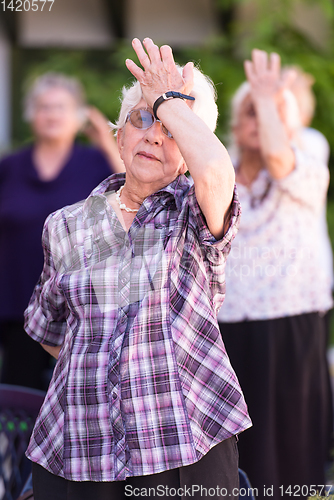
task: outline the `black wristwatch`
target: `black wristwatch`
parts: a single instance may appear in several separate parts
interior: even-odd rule
[[[164,101],[169,100],[175,98],[179,98],[187,100],[194,100],[196,99],[192,96],[186,95],[179,92],[173,91],[169,91],[161,95],[154,103],[153,106],[153,111],[154,117],[158,120],[157,114],[156,113],[158,108]]]

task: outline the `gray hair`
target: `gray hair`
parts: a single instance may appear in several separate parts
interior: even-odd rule
[[[311,123],[315,112],[316,104],[316,99],[312,87],[315,82],[314,77],[310,74],[303,71],[300,67],[292,65],[293,66],[285,66],[282,70],[282,77],[292,72],[295,76],[295,78],[290,85],[290,89],[296,97],[299,108],[302,116],[304,120],[304,125],[307,126]]]
[[[286,124],[290,130],[294,131],[298,130],[301,126],[300,114],[297,101],[295,97],[291,91],[286,88],[283,92],[283,97],[285,102],[286,108]],[[234,127],[238,125],[239,115],[241,105],[245,98],[250,94],[251,90],[249,82],[245,80],[239,87],[232,98],[231,105],[231,127]]]
[[[218,109],[216,103],[216,99],[217,97],[214,85],[210,78],[202,73],[198,68],[194,67],[194,85],[190,95],[196,98],[194,102],[193,100],[192,111],[197,115],[205,122],[212,131],[216,129],[218,114]],[[136,79],[130,87],[123,87],[122,92],[121,107],[118,119],[115,124],[110,123],[110,128],[117,130],[123,128],[126,122],[128,113],[139,103],[143,96],[140,84]],[[183,67],[177,65],[178,70],[182,74]]]
[[[86,103],[84,89],[78,80],[60,73],[48,72],[38,77],[37,77],[26,93],[23,104],[23,114],[24,118],[27,122],[31,122],[33,119],[35,110],[36,102],[39,96],[48,90],[58,88],[65,90],[72,96],[77,106],[80,119],[84,119]]]
[[[231,131],[228,138],[228,150],[234,164],[236,163],[239,153],[239,146],[237,145],[233,131],[233,128],[237,126],[239,122],[239,114],[241,106],[245,98],[250,94],[251,90],[249,82],[245,80],[239,87],[234,94],[231,101],[231,112],[230,127]],[[293,133],[296,141],[298,141],[298,132],[301,127],[301,123],[300,114],[297,101],[295,97],[291,91],[286,88],[283,92],[283,96],[286,106],[286,124]]]

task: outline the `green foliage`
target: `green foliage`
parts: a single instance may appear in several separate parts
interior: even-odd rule
[[[315,3],[313,0],[216,0],[217,8],[223,10],[234,9],[234,19],[237,19],[236,12],[242,7],[247,10],[248,19],[234,22],[229,26],[227,45],[224,50],[225,56],[227,51],[232,55],[231,62],[240,65],[243,59],[249,58],[253,48],[257,48],[271,52],[278,52],[281,56],[283,65],[292,64],[298,65],[315,77],[314,91],[317,101],[317,108],[312,126],[322,132],[329,141],[332,152],[334,152],[334,15],[334,2],[330,0],[320,0]],[[296,9],[300,10],[315,6],[321,10],[327,27],[324,37],[325,43],[321,44],[300,28],[296,28]],[[334,198],[334,183],[332,180],[329,192],[329,197]],[[330,171],[334,173],[334,157],[332,153],[330,161]]]
[[[84,86],[89,104],[96,106],[111,120],[116,119],[119,108],[119,101],[122,86],[128,84],[132,79],[124,64],[124,60],[129,56],[134,57],[130,45],[120,44],[111,51],[49,50],[16,50],[14,54],[14,81],[22,83],[14,88],[14,136],[16,145],[30,139],[30,132],[28,126],[21,121],[23,95],[30,84],[37,76],[48,71],[59,72],[78,78]]]
[[[313,126],[325,134],[334,152],[334,3],[330,0],[317,0],[317,6],[321,8],[328,23],[327,45],[321,46],[296,27],[292,20],[292,13],[297,4],[303,6],[314,5],[314,0],[212,0],[216,8],[217,18],[221,20],[222,26],[220,35],[210,39],[207,43],[197,47],[186,47],[175,50],[175,59],[183,65],[190,59],[200,66],[203,71],[211,77],[217,88],[220,117],[216,134],[225,141],[229,126],[229,105],[231,97],[237,87],[244,79],[243,60],[250,57],[251,50],[255,47],[271,52],[276,51],[281,55],[283,64],[296,64],[315,76],[316,82],[314,88],[317,100],[317,108]],[[77,77],[84,85],[89,103],[95,105],[111,120],[115,120],[119,109],[119,100],[121,88],[132,80],[132,76],[125,67],[125,58],[134,57],[134,52],[129,41],[121,40],[109,50],[39,50],[15,49],[13,59],[14,82],[13,97],[14,116],[13,125],[14,146],[20,145],[31,137],[29,129],[21,120],[22,111],[21,106],[23,92],[28,82],[37,75],[47,71],[59,71]],[[247,10],[246,21],[237,15],[241,7]],[[331,171],[334,171],[334,157],[330,162]],[[334,186],[329,193],[334,199]]]
[[[334,248],[334,201],[333,199],[329,199],[327,205],[327,217],[328,231],[332,246],[333,250]],[[331,317],[330,330],[330,344],[334,346],[334,316],[332,313]],[[334,481],[334,465],[331,471],[332,480]]]

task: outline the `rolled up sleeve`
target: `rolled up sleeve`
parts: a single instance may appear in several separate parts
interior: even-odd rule
[[[241,207],[238,198],[237,188],[235,184],[233,197],[229,212],[229,221],[227,229],[225,233],[221,239],[216,240],[209,230],[202,212],[196,199],[195,194],[191,195],[191,200],[190,204],[197,228],[198,237],[206,269],[206,273],[208,278],[213,301],[218,309],[221,305],[225,294],[225,273],[226,261],[230,252],[232,242],[237,234],[241,215]]]
[[[316,211],[320,211],[324,205],[326,198],[329,181],[329,171],[327,165],[318,160],[312,156],[302,152],[298,149],[294,149],[295,157],[295,168],[290,174],[283,178],[275,181],[278,188],[288,193],[290,197]]]

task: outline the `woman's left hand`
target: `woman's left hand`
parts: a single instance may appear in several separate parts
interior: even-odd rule
[[[283,100],[283,91],[291,86],[291,84],[295,78],[293,71],[285,72],[282,76],[281,69],[281,59],[278,53],[272,53],[269,55],[264,51],[256,49],[253,49],[252,54],[252,61],[245,60],[244,67],[247,79],[250,84],[252,96],[254,100],[266,98],[272,99],[279,103]]]
[[[142,45],[139,39],[135,38],[132,42],[133,47],[143,68],[142,70],[133,60],[126,59],[126,66],[133,75],[139,82],[141,86],[144,98],[148,105],[152,108],[156,99],[164,93],[168,91],[177,91],[189,95],[193,86],[193,63],[189,62],[186,64],[181,75],[174,61],[172,50],[170,46],[164,45],[160,48],[149,38],[145,38]]]
[[[104,153],[109,163],[112,172],[124,172],[125,168],[123,162],[120,157],[116,141],[110,129],[107,119],[97,108],[90,106],[87,110],[87,122],[82,131],[90,140],[92,143]]]
[[[106,118],[97,108],[91,106],[86,109],[87,121],[82,130],[82,131],[90,140],[94,144],[99,147],[105,146],[103,145],[110,140],[110,128],[108,122]]]
[[[286,177],[294,168],[295,159],[293,151],[290,145],[290,139],[285,121],[286,109],[286,101],[284,100],[283,91],[288,85],[290,76],[282,78],[280,68],[280,56],[274,52],[268,57],[267,53],[257,49],[252,50],[252,61],[245,61],[244,67],[247,79],[250,84],[252,99],[256,109],[257,123],[261,147],[261,153],[267,168],[273,178],[278,179]]]
[[[269,57],[265,51],[253,49],[252,54],[252,61],[245,60],[244,64],[245,72],[251,87],[252,96],[255,100],[257,97],[276,98],[279,93],[280,94],[282,87],[280,68],[280,56],[276,53],[271,53]]]

